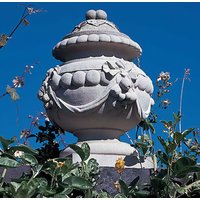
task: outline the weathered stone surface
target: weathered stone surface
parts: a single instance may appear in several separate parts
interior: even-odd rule
[[[30,173],[30,167],[28,166],[20,166],[22,167],[12,168],[7,169],[7,170],[6,174],[4,178],[5,182],[11,182],[13,178],[14,179],[19,179],[22,175],[24,173]],[[0,174],[1,176],[4,169],[3,167],[0,167]]]
[[[91,10],[86,13],[86,20],[75,27],[73,31],[56,44],[52,52],[54,57],[64,62],[64,63],[49,70],[45,79],[43,82],[43,86],[38,95],[43,102],[50,120],[63,129],[71,132],[78,137],[78,142],[99,140],[100,150],[97,154],[103,156],[100,158],[95,153],[96,151],[95,146],[91,146],[91,155],[98,158],[101,166],[110,166],[109,162],[105,163],[103,159],[106,154],[113,162],[119,154],[125,157],[130,155],[134,150],[127,144],[125,152],[121,147],[125,143],[119,142],[117,146],[115,141],[125,132],[133,128],[142,120],[148,117],[153,102],[151,95],[153,91],[153,87],[151,81],[143,71],[131,61],[140,56],[143,51],[140,46],[126,35],[120,32],[118,28],[113,23],[108,21],[106,12],[101,10]],[[114,153],[110,151],[110,147],[103,145],[109,140],[111,140]],[[106,152],[101,155],[105,149]]]
[[[96,19],[96,11],[94,10],[89,10],[88,12],[87,10],[86,17],[87,20],[92,19]]]
[[[60,82],[60,84],[64,89],[70,87],[71,85],[72,78],[72,74],[70,73],[64,73],[66,74],[62,75]]]
[[[99,84],[100,82],[100,73],[98,71],[94,70],[91,70],[87,72],[86,77],[86,83],[91,86],[94,86]]]
[[[103,190],[107,191],[113,198],[117,193],[118,193],[114,186],[114,183],[119,180],[120,176],[113,167],[101,167],[100,179],[99,177],[98,182],[96,188],[98,191]],[[150,181],[151,169],[137,169],[131,168],[133,169],[125,169],[121,175],[121,179],[127,184],[130,184],[138,175],[140,178],[138,182],[139,184],[144,183],[150,183]]]
[[[100,19],[105,20],[107,19],[107,13],[105,11],[101,10],[97,10],[96,13],[96,19]]]
[[[78,71],[74,73],[72,77],[72,84],[75,86],[79,87],[84,86],[85,82],[85,75],[86,77],[85,72],[81,71]]]

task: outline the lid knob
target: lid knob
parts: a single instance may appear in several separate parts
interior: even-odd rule
[[[93,10],[89,10],[88,12],[87,10],[86,16],[86,20],[92,19],[96,19],[107,20],[107,13],[105,11],[101,10],[96,10],[98,11]]]

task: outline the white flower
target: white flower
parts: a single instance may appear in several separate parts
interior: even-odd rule
[[[140,134],[138,137],[139,141],[141,138]]]
[[[29,134],[30,136],[30,131],[25,129],[21,131],[20,138],[21,140],[24,136],[26,138]]]
[[[17,150],[16,152],[15,150],[14,156],[17,158],[19,158],[23,156],[24,154],[24,152],[22,151]]]
[[[12,80],[14,87],[17,88],[22,87],[24,85],[24,81],[22,77],[16,76],[15,79]]]
[[[170,73],[168,72],[162,72],[158,75],[160,76],[158,77],[156,82],[162,81],[166,82],[164,81],[169,81],[170,77]]]
[[[165,106],[168,106],[171,102],[170,103],[168,99],[165,100],[162,100],[162,104]]]
[[[31,7],[27,7],[27,10],[29,15],[34,14],[39,12],[43,12],[43,10],[35,9]]]

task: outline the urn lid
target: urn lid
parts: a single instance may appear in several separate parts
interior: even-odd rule
[[[139,44],[130,39],[126,34],[120,32],[116,25],[111,22],[107,20],[107,15],[105,11],[101,10],[89,10],[85,16],[86,20],[77,25],[72,32],[65,36],[61,41],[57,43],[53,49],[52,53],[55,58],[64,62],[75,59],[84,58],[94,56],[105,56],[122,58],[126,60],[131,61],[135,58],[141,56],[142,50]]]

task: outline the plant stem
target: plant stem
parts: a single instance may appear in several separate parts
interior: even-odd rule
[[[133,143],[134,145],[134,143],[128,133],[129,132],[125,132],[125,133],[130,141],[132,145]]]
[[[55,179],[56,171],[57,170],[54,170],[53,175],[51,181],[50,187],[51,191],[53,188],[53,184]]]
[[[35,170],[31,169],[33,173],[32,177],[30,179],[27,184],[28,184],[38,175],[40,171],[37,171],[34,175],[34,171]]]
[[[4,93],[0,96],[0,98],[2,98],[10,93],[6,92]]]
[[[7,170],[7,168],[4,168],[1,176],[2,180],[1,184],[0,182],[0,186],[1,188],[4,182],[4,180],[3,180],[6,174]]]
[[[179,110],[181,116],[182,114],[182,106],[183,94],[185,79],[185,72],[183,78],[182,83],[180,97],[180,105]],[[179,125],[179,131],[181,134],[182,125],[181,121],[182,121],[180,118]]]
[[[2,178],[4,178],[6,174],[7,170],[7,168],[4,168],[3,172],[2,173]]]
[[[16,31],[23,21],[29,14],[26,14],[26,12],[27,8],[25,8],[21,18],[20,20],[13,30],[9,35],[8,37],[12,37],[12,36],[14,33]]]
[[[136,135],[135,139],[139,138],[138,137],[139,124],[138,126],[137,124],[136,130],[135,137]]]
[[[62,143],[66,149],[68,146],[65,142],[65,141],[61,134],[60,133],[58,134],[61,139],[60,142],[62,142]]]
[[[186,73],[184,71],[184,76],[183,77],[181,89],[180,98],[180,105],[179,110],[181,118],[180,117],[179,126],[179,131],[181,134],[182,128],[182,105],[183,97],[184,85],[186,77]],[[180,151],[182,154],[182,142],[180,142]]]

